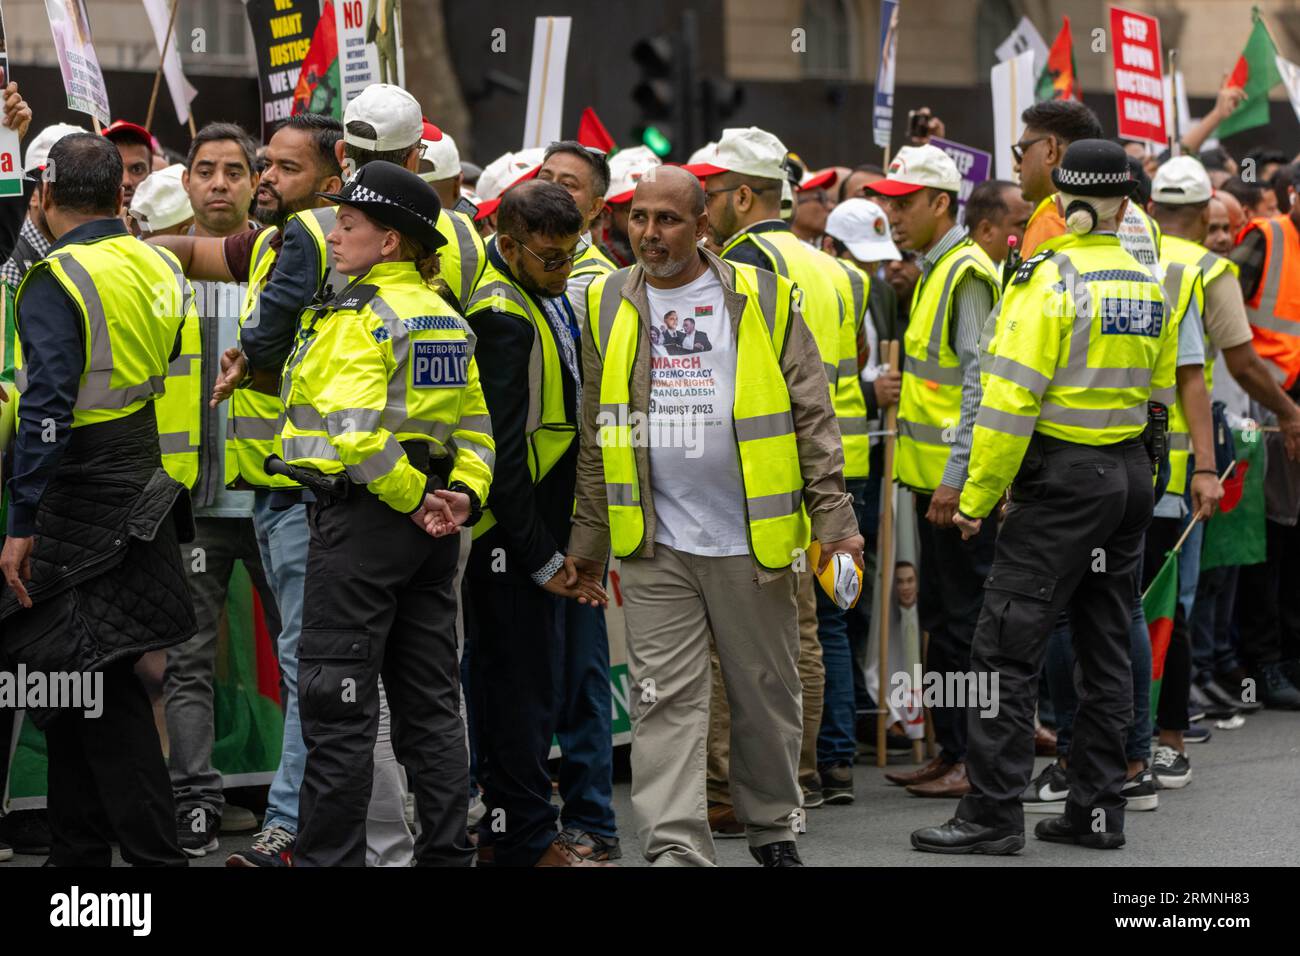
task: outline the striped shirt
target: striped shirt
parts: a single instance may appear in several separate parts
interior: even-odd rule
[[[958,282],[953,291],[952,326],[955,330],[955,348],[962,372],[962,396],[960,416],[941,484],[960,491],[966,480],[975,418],[982,398],[979,361],[979,344],[982,327],[994,305],[991,291],[986,283],[969,274]],[[966,238],[965,228],[956,224],[937,243],[918,260],[921,271],[921,283],[926,279],[942,257]]]

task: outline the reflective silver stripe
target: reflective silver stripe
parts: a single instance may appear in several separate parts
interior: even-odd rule
[[[898,436],[907,437],[919,443],[935,445],[951,445],[951,437],[945,437],[944,432],[947,430],[934,426],[899,418],[897,422]]]
[[[169,364],[168,375],[181,376],[188,375],[191,371],[191,363],[192,361],[201,359],[201,355],[193,353],[181,354]]]
[[[936,382],[941,385],[958,386],[962,385],[962,371],[959,366],[949,367],[942,366],[938,361],[916,359],[907,354],[904,358],[904,371],[924,380]]]
[[[295,436],[283,438],[283,459],[290,462],[305,459],[315,459],[331,461],[339,460],[337,449],[330,443],[328,439],[320,436]]]
[[[1292,336],[1300,336],[1300,321],[1284,319],[1271,314],[1260,311],[1259,314],[1250,314],[1249,319],[1251,325],[1277,333]]]
[[[1222,258],[1215,253],[1207,251],[1197,262],[1197,266],[1201,271],[1203,275],[1208,275]]]
[[[757,290],[760,311],[768,328],[769,336],[774,336],[777,310],[777,290],[778,286],[776,274],[756,268]],[[779,349],[783,343],[777,343]]]
[[[848,277],[851,291],[853,315],[855,326],[862,316],[865,303],[865,285],[862,274],[841,260],[835,259],[836,263],[841,267]]]
[[[23,368],[16,368],[14,374],[14,384],[19,392],[25,392],[27,388],[28,375],[25,367]]]
[[[1063,253],[1057,253],[1050,260],[1057,268],[1066,291],[1072,299],[1076,314],[1071,334],[1068,363],[1064,369],[1059,369],[1054,377],[1055,382],[1062,385],[1075,384],[1069,380],[1069,375],[1062,376],[1062,372],[1087,368],[1088,348],[1090,341],[1093,312],[1091,297],[1087,285],[1069,258]]]
[[[760,248],[768,254],[773,263],[775,273],[784,277],[790,278],[787,266],[784,258],[777,246],[760,235],[751,232],[747,234]]]
[[[841,359],[837,365],[837,372],[840,377],[856,377],[859,371],[856,358],[851,359]]]
[[[1189,451],[1191,447],[1190,434],[1183,432],[1175,432],[1171,431],[1168,435],[1169,449],[1179,451]]]
[[[600,418],[607,422],[613,417],[615,425],[627,423],[629,416],[629,411],[630,407],[628,403],[601,403],[599,407],[599,412]]]
[[[955,260],[947,272],[932,325],[927,357],[937,368],[939,364],[947,321],[948,306],[953,285],[965,262],[976,262],[973,256],[962,255]],[[960,384],[960,372],[958,371],[956,384]]]
[[[495,452],[486,446],[462,438],[455,442],[448,442],[446,448],[457,450],[466,450],[472,453],[482,461],[490,470],[494,469],[496,457]]]
[[[159,445],[161,454],[181,454],[196,450],[198,446],[197,442],[192,441],[190,432],[159,433]]]
[[[321,244],[320,249],[323,255],[323,274],[320,280],[322,289],[329,288],[337,292],[350,283],[349,277],[338,275],[335,269],[332,246],[323,240],[334,228],[337,218],[337,206],[326,206],[306,210],[305,214],[311,216],[319,226],[321,233]],[[335,279],[341,280],[341,284],[335,289]]]
[[[145,243],[145,246],[159,256],[172,274],[177,283],[179,293],[180,317],[184,318],[188,313],[193,300],[193,291],[177,261],[159,247]]]
[[[277,433],[277,424],[275,420],[252,416],[238,416],[232,415],[227,418],[228,426],[228,437],[253,440],[273,440]]]
[[[481,415],[462,415],[456,426],[458,430],[474,432],[487,435],[493,435],[490,415],[485,414]]]
[[[356,408],[333,411],[324,416],[324,429],[333,437],[343,434],[355,432],[373,432],[379,427],[381,415],[379,411],[371,409]]]
[[[1275,316],[1284,264],[1284,235],[1281,223],[1270,219],[1267,224],[1270,231],[1269,256],[1268,268],[1263,278],[1263,289],[1258,307],[1247,309],[1251,323],[1264,328],[1270,328],[1261,320]],[[1286,331],[1275,328],[1274,331]]]
[[[403,420],[387,430],[395,434],[415,434],[434,439],[440,444],[444,446],[448,444],[456,427],[451,423],[429,419],[423,419],[411,417]]]
[[[448,212],[444,212],[451,222],[456,238],[460,261],[461,279],[458,300],[464,309],[472,294],[477,270],[478,250],[473,238],[470,225],[459,216]]]
[[[803,490],[799,489],[791,492],[747,498],[747,505],[750,521],[767,519],[785,517],[798,512],[803,500]]]
[[[366,484],[379,479],[389,474],[405,454],[396,437],[390,435],[382,448],[359,463],[345,466],[348,476],[357,483]]]
[[[1150,395],[1150,400],[1158,402],[1171,407],[1176,401],[1176,386],[1169,386],[1163,388],[1153,389]]]
[[[837,367],[835,364],[823,362],[824,371],[829,383],[836,384],[838,376]]]
[[[392,307],[379,295],[374,295],[367,304],[371,312],[383,322],[389,333],[391,346],[394,353],[395,363],[399,366],[403,366],[406,362],[410,347],[410,340],[409,333],[402,319]]]
[[[1008,357],[999,355],[994,357],[989,371],[991,375],[1010,381],[1031,391],[1036,397],[1041,398],[1051,381],[1047,376],[1030,367]]]
[[[598,322],[599,346],[602,356],[605,354],[616,316],[622,301],[622,285],[631,269],[623,269],[611,274],[601,287]]]
[[[1011,414],[982,404],[977,415],[975,424],[996,431],[1015,436],[1029,436],[1034,432],[1037,421],[1036,417]]]
[[[506,300],[521,309],[526,316],[531,311],[522,293],[509,283],[501,280],[493,280],[477,287],[465,309],[466,314],[484,308],[496,308],[492,300],[499,298]]]
[[[631,507],[636,505],[635,494],[635,486],[630,483],[611,483],[607,482],[605,486],[607,502],[609,506],[622,506]]]
[[[738,441],[748,441],[781,436],[794,433],[794,422],[790,410],[752,417],[736,418],[734,423]]]
[[[1165,272],[1163,290],[1171,310],[1176,309],[1177,305],[1181,298],[1182,282],[1183,276],[1186,266],[1182,263],[1170,263]]]
[[[1085,368],[1060,370],[1052,383],[1058,386],[1089,388],[1149,388],[1154,372],[1150,367]]]
[[[1288,372],[1276,364],[1272,360],[1265,363],[1273,378],[1280,384],[1284,384],[1288,376]]]
[[[1146,425],[1148,415],[1146,403],[1125,408],[1113,409],[1090,409],[1068,408],[1046,400],[1042,407],[1040,419],[1062,425],[1099,430],[1113,427]]]
[[[542,344],[542,335],[551,335],[549,321],[544,320],[535,324],[529,356],[528,375],[528,404],[526,412],[525,433],[530,435],[540,427],[543,413],[543,392],[545,372],[545,357]],[[557,351],[559,343],[554,343]]]
[[[108,384],[111,379],[111,369],[87,373],[78,393],[75,409],[84,410],[110,410],[123,409],[138,401],[162,394],[165,390],[165,376],[152,376],[144,383],[123,388],[112,387]]]
[[[291,405],[286,407],[286,418],[296,427],[306,430],[325,431],[325,424],[324,420],[313,406],[307,405]]]
[[[837,417],[841,434],[844,435],[864,435],[869,434],[867,422],[865,418],[855,417]]]

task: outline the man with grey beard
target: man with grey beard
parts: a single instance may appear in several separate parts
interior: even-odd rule
[[[704,191],[690,172],[667,166],[636,186],[628,231],[639,264],[595,279],[587,292],[588,318],[581,349],[584,382],[574,518],[567,551],[582,579],[598,585],[610,547],[621,564],[632,702],[632,806],[642,852],[656,865],[710,866],[715,862],[705,799],[711,644],[716,645],[732,716],[732,780],[737,818],[745,825],[752,856],[764,866],[801,866],[794,842],[804,825],[797,771],[802,734],[795,565],[814,535],[822,544],[819,572],[835,553],[849,554],[860,568],[863,543],[843,477],[843,452],[817,344],[804,322],[790,280],[746,264],[725,262],[697,245],[707,227]],[[675,311],[711,349],[674,354],[650,332]]]

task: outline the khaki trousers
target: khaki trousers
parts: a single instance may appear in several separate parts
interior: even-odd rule
[[[811,573],[799,573],[798,578],[798,594],[799,648],[798,671],[802,687],[803,728],[799,762],[799,781],[802,789],[820,789],[821,783],[817,768],[816,748],[824,702],[824,685],[825,675],[817,626],[815,579]],[[730,714],[717,653],[715,648],[711,655],[712,673],[707,794],[709,803],[731,805],[729,778]]]
[[[750,557],[701,557],[656,544],[654,558],[624,560],[621,569],[631,693],[632,740],[631,751],[633,819],[645,858],[658,865],[710,866],[716,861],[707,817],[706,770],[711,688],[710,645],[715,645],[730,707],[733,793],[736,815],[745,825],[751,847],[796,838],[801,802],[797,773],[802,727],[798,657],[798,615],[795,577],[792,572],[760,587]]]

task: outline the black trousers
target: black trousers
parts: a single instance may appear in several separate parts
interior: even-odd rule
[[[486,814],[478,826],[479,846],[492,846],[496,865],[533,866],[557,837],[557,810],[552,803],[552,784],[547,762],[557,723],[556,702],[558,677],[555,664],[558,644],[556,598],[537,585],[523,569],[513,567],[494,528],[475,542],[465,575],[470,599],[467,628],[474,642],[470,685],[478,729],[478,779],[483,786]]]
[[[1161,730],[1182,731],[1189,728],[1188,713],[1192,668],[1190,630],[1181,603],[1177,603],[1171,636],[1165,659],[1156,715],[1156,724]],[[1154,517],[1147,532],[1141,585],[1144,590],[1156,577],[1164,563],[1166,554],[1173,548],[1191,516],[1183,518]]]
[[[1255,669],[1288,658],[1300,657],[1300,555],[1300,524],[1288,526],[1270,520],[1266,522],[1267,554],[1265,563],[1240,567],[1236,609],[1242,655],[1249,666]]]
[[[1021,795],[1032,776],[1034,757],[1034,711],[1040,674],[1048,638],[1062,607],[1070,610],[1079,697],[1070,756],[1070,793],[1065,810],[1076,826],[1122,832],[1124,799],[1119,795],[1126,773],[1125,734],[1133,713],[1129,629],[1145,534],[1154,507],[1150,460],[1139,440],[1102,447],[1078,445],[1035,434],[1012,489],[1012,505],[1001,529],[972,650],[972,668],[986,681],[998,676],[996,715],[984,717],[976,710],[969,710],[967,768],[972,790],[958,805],[958,818],[1023,831]]]
[[[918,607],[919,623],[929,636],[925,671],[943,674],[969,672],[972,643],[984,598],[984,583],[993,562],[997,533],[997,521],[985,521],[978,536],[964,542],[957,528],[938,528],[925,519],[931,500],[930,495],[916,494],[916,505],[920,554]],[[955,763],[965,760],[967,744],[967,707],[939,706],[930,708],[937,738],[944,761]]]
[[[102,713],[97,717],[86,717],[82,711],[64,711],[45,729],[48,754],[48,817],[51,833],[50,864],[63,867],[110,866],[112,857],[110,842],[116,840],[126,863],[137,866],[187,866],[187,858],[179,847],[172,792],[150,701],[133,669],[134,659],[116,662],[103,670]]]
[[[459,707],[459,678],[455,626],[458,596],[454,587],[459,545],[456,534],[434,539],[362,487],[352,486],[346,499],[310,503],[307,512],[310,536],[299,659],[300,714],[307,756],[300,796],[300,823],[293,861],[299,866],[365,866],[365,825],[373,779],[373,753],[379,717],[378,682],[381,675],[390,709],[393,746],[415,796],[420,832],[414,847],[416,865],[468,866],[474,854],[465,830],[468,807],[468,759]]]

